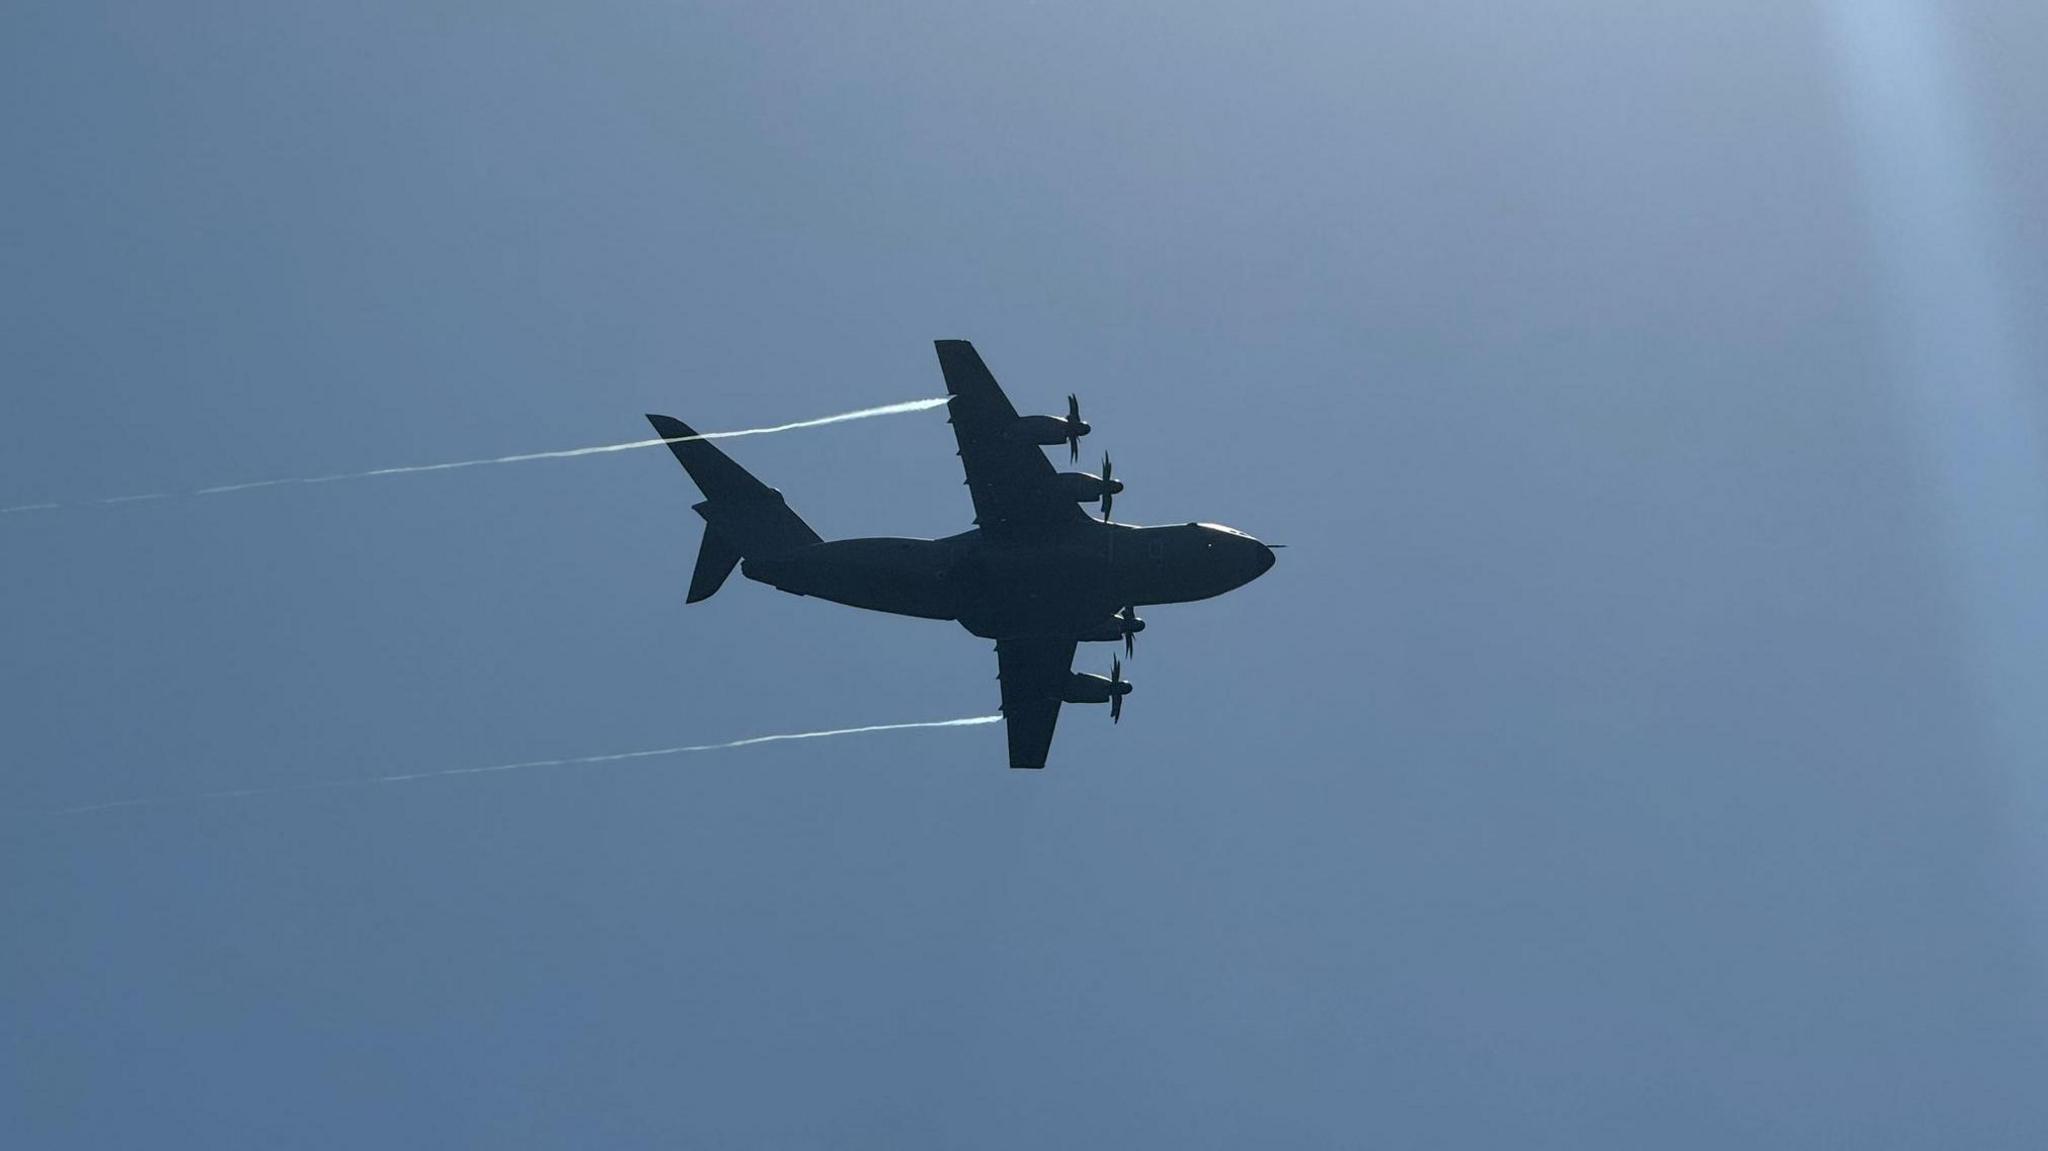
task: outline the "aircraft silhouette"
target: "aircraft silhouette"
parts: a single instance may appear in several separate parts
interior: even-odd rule
[[[791,593],[904,616],[957,621],[976,636],[995,640],[1011,768],[1043,768],[1062,702],[1108,703],[1115,722],[1132,687],[1115,657],[1108,678],[1070,671],[1078,642],[1123,641],[1126,656],[1134,653],[1134,635],[1146,627],[1135,607],[1206,599],[1245,585],[1274,566],[1273,550],[1247,534],[1215,524],[1144,527],[1110,523],[1114,495],[1122,489],[1106,453],[1102,473],[1056,472],[1039,445],[1068,444],[1072,461],[1091,426],[1081,420],[1077,396],[1069,394],[1067,416],[1019,416],[969,341],[935,342],[950,398],[948,408],[975,511],[975,529],[942,539],[866,538],[825,541],[786,505],[781,491],[766,486],[679,420],[653,413],[647,417],[707,498],[693,506],[707,524],[686,602],[696,603],[715,594],[737,564],[746,577]],[[1101,504],[1100,521],[1080,510],[1087,501]]]

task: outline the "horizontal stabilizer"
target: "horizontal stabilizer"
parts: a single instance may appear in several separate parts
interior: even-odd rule
[[[693,507],[707,524],[687,599],[696,603],[715,594],[742,558],[776,556],[819,542],[821,537],[788,506],[780,492],[760,481],[685,424],[669,416],[650,414],[647,418],[707,498]]]
[[[649,414],[647,418],[659,437],[668,440],[673,453],[706,497],[713,500],[730,499],[744,502],[772,498],[773,491],[735,463],[710,441],[698,438],[698,433],[680,420],[665,415]]]

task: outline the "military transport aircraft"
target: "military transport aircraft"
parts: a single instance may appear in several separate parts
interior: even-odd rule
[[[1211,598],[1246,584],[1274,566],[1274,551],[1245,533],[1215,524],[1141,527],[1110,523],[1114,495],[1122,490],[1106,454],[1102,473],[1056,472],[1039,446],[1066,443],[1077,460],[1080,438],[1091,431],[1070,394],[1067,416],[1019,416],[969,341],[943,339],[935,343],[950,397],[948,408],[976,514],[976,529],[942,539],[874,538],[825,541],[785,503],[782,492],[764,485],[680,421],[660,414],[647,417],[707,498],[693,507],[707,523],[686,601],[695,603],[713,595],[738,563],[746,577],[791,593],[899,615],[954,621],[995,644],[1011,768],[1043,768],[1062,702],[1108,703],[1114,722],[1131,687],[1114,656],[1110,677],[1070,672],[1077,643],[1122,640],[1128,657],[1144,624],[1135,607]],[[1078,507],[1092,501],[1102,508],[1099,522]]]

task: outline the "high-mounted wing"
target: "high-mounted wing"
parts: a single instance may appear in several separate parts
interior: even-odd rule
[[[1017,434],[1019,416],[970,342],[962,340],[939,340],[936,347],[949,394],[949,413],[980,528],[992,534],[1028,534],[1039,528],[1088,519],[1075,501],[1055,490],[1053,466],[1037,445]]]
[[[1064,686],[1076,648],[1075,640],[1051,639],[1001,639],[997,644],[1002,702],[1012,769],[1043,769],[1062,702]]]

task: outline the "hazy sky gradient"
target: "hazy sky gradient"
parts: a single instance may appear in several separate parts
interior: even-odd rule
[[[1292,546],[1269,576],[1217,602],[1148,610],[1124,722],[1069,707],[1046,773],[1009,773],[993,725],[782,742],[585,772],[511,772],[48,817],[31,813],[129,798],[267,788],[990,713],[998,700],[990,646],[954,626],[864,614],[741,582],[686,610],[698,495],[660,451],[8,516],[0,530],[0,1145],[2015,1147],[2048,1142],[2048,845],[2040,462],[2048,268],[2048,10],[2030,0],[1432,3],[1282,6],[13,3],[0,18],[0,346],[7,350],[0,507],[559,449],[644,438],[646,410],[721,429],[782,423],[939,392],[932,338],[972,338],[1022,409],[1055,412],[1073,389],[1126,482],[1120,520],[1216,520]],[[952,533],[972,515],[942,412],[738,440],[728,447],[826,535]]]

